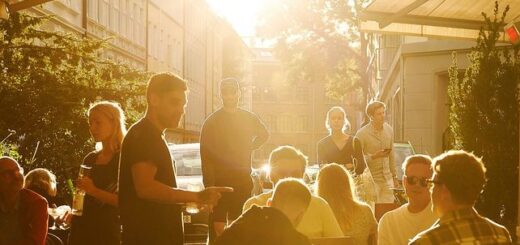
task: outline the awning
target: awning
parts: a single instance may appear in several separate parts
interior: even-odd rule
[[[361,31],[366,32],[386,33],[395,34],[470,39],[477,39],[480,27],[483,25],[483,17],[481,13],[483,12],[492,17],[495,4],[493,0],[373,0],[368,5],[360,14],[361,21],[360,26]],[[509,5],[510,9],[505,20],[506,24],[516,19],[520,18],[520,0],[499,0],[499,19],[504,8]],[[503,36],[501,41],[507,41]]]

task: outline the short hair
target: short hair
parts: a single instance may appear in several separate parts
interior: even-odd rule
[[[310,191],[303,181],[299,179],[293,178],[287,178],[279,181],[276,185],[274,189],[272,200],[272,206],[275,207],[281,204],[286,204],[298,206],[308,207],[311,199],[311,195]]]
[[[366,115],[370,117],[371,117],[376,110],[380,108],[384,108],[386,111],[386,106],[383,102],[377,101],[373,101],[368,104],[367,103],[366,110]]]
[[[125,115],[119,104],[115,102],[105,101],[101,101],[93,103],[90,107],[87,112],[87,116],[90,117],[91,113],[95,111],[101,113],[109,119],[114,127],[114,132],[112,132],[111,138],[108,146],[112,150],[117,152],[120,148],[123,140],[123,138],[126,133],[125,119]]]
[[[330,113],[334,111],[339,111],[343,113],[344,117],[344,124],[342,129],[344,132],[349,129],[351,125],[347,117],[347,115],[345,111],[342,107],[338,106],[333,106],[335,107],[330,108],[326,115],[326,118],[325,125],[330,134],[331,133],[330,120]]]
[[[231,77],[227,78],[223,78],[225,79],[221,80],[219,87],[220,91],[221,91],[223,87],[232,87],[238,89],[236,90],[240,90],[240,84],[238,80],[238,79]]]
[[[147,93],[146,91],[147,99],[147,103],[149,104],[152,93],[153,94],[161,95],[175,90],[184,91],[188,91],[188,87],[186,81],[180,77],[171,73],[165,72],[163,73],[159,73],[152,76],[149,80],[147,86]]]
[[[46,191],[48,195],[49,194],[51,190],[56,188],[56,177],[52,172],[47,169],[43,168],[37,168],[28,172],[25,176],[25,181],[24,188],[30,189],[32,190],[39,189],[43,191]]]
[[[269,164],[271,167],[275,165],[277,161],[284,160],[296,160],[302,165],[300,165],[302,172],[304,172],[308,162],[308,159],[306,155],[305,155],[299,150],[292,146],[286,145],[284,146],[280,146],[275,149],[271,152],[269,160]]]
[[[405,174],[408,167],[409,166],[415,164],[422,164],[427,165],[431,170],[432,166],[432,160],[430,156],[422,154],[414,154],[414,155],[407,156],[402,165],[403,174],[404,172]]]
[[[433,169],[437,177],[437,180],[449,190],[453,199],[456,203],[473,205],[482,191],[486,181],[485,174],[486,170],[481,159],[472,154],[462,150],[450,150],[433,159]]]

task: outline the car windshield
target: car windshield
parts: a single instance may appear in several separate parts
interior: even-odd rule
[[[199,143],[193,144],[187,144],[171,145],[169,146],[170,152],[172,156],[175,161],[176,171],[176,176],[201,176],[202,173],[201,168],[201,162],[199,148]]]

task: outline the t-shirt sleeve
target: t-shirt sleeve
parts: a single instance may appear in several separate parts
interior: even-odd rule
[[[123,149],[126,156],[126,161],[125,161],[128,165],[132,166],[136,163],[144,162],[148,162],[154,164],[156,164],[154,160],[154,153],[158,151],[155,149],[153,144],[148,142],[155,142],[150,139],[146,139],[146,137],[142,137],[142,135],[132,135],[128,140],[124,146],[127,149]]]

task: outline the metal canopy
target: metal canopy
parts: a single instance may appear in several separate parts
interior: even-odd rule
[[[493,0],[373,0],[369,4],[360,14],[361,21],[360,25],[361,31],[367,32],[390,33],[398,34],[470,39],[477,39],[479,30],[483,23],[482,11],[492,17],[495,5]],[[509,4],[510,9],[504,22],[508,23],[520,17],[520,0],[498,0],[500,9],[499,14],[501,15],[503,9]]]

